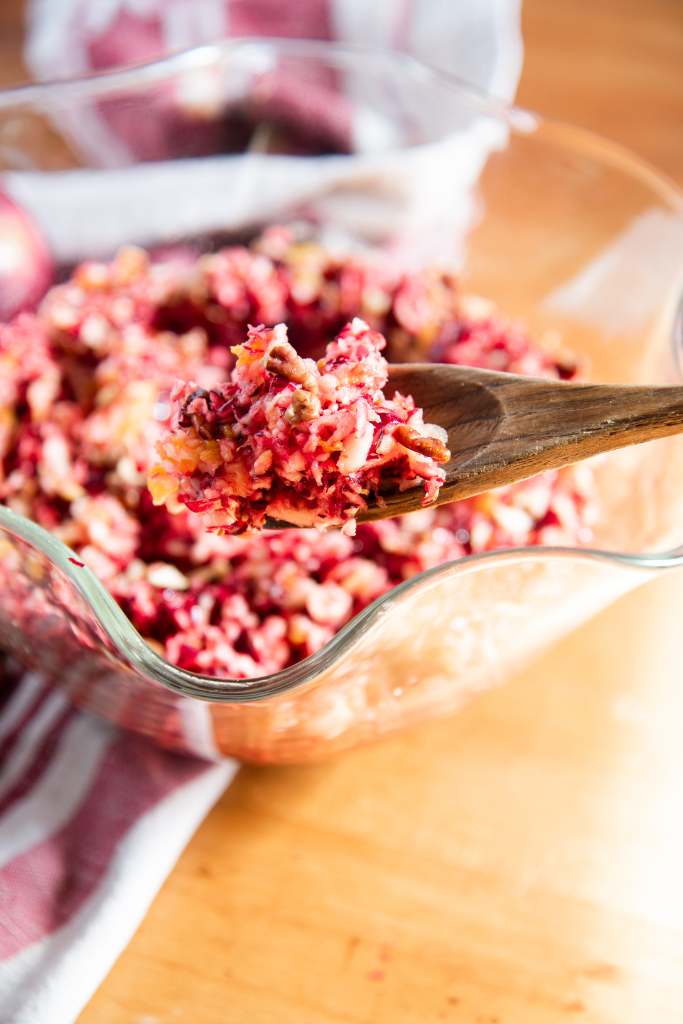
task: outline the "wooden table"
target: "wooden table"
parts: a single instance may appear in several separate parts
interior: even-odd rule
[[[671,575],[623,600],[504,688],[482,698],[459,715],[317,767],[243,770],[189,845],[130,945],[80,1018],[81,1024],[429,1024],[443,1020],[455,1024],[666,1024],[683,1021],[683,693],[680,644],[683,576]],[[628,144],[683,182],[683,9],[680,0],[604,0],[585,6],[566,0],[526,0],[524,18],[527,55],[520,102],[593,128]],[[22,74],[15,50],[20,2],[4,0],[0,8],[0,48],[4,81]]]

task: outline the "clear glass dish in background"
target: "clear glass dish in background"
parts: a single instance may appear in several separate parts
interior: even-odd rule
[[[536,335],[553,330],[584,359],[588,378],[598,381],[669,383],[680,381],[683,206],[678,190],[638,160],[605,140],[500,104],[405,56],[299,41],[240,40],[203,48],[139,68],[64,83],[25,87],[0,94],[0,165],[4,187],[34,218],[48,240],[58,272],[82,257],[105,257],[127,241],[155,248],[186,242],[210,248],[292,219],[311,221],[329,243],[411,263],[445,261],[458,266],[464,289],[493,299],[505,314],[521,318]],[[499,682],[535,654],[623,593],[663,569],[683,564],[683,439],[672,438],[613,454],[595,465],[601,508],[593,550],[526,548],[464,558],[411,579],[362,612],[316,655],[275,675],[252,680],[223,680],[188,673],[166,662],[141,638],[97,579],[60,542],[32,523],[0,507],[0,645],[47,674],[79,704],[173,748],[210,756],[233,755],[260,762],[308,760],[458,707],[471,695]]]

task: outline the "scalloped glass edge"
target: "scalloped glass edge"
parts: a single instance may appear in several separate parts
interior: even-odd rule
[[[36,548],[67,578],[81,596],[118,653],[134,668],[171,690],[185,696],[222,703],[248,703],[262,700],[294,690],[314,681],[319,674],[350,651],[380,617],[390,614],[392,606],[397,600],[444,576],[457,575],[474,565],[554,558],[603,562],[618,567],[650,572],[683,566],[683,547],[659,554],[629,554],[589,548],[531,546],[513,548],[465,556],[425,571],[393,588],[352,619],[318,652],[278,673],[244,680],[218,678],[189,672],[175,666],[159,655],[150,647],[94,573],[77,559],[76,553],[37,524],[0,505],[0,527]]]
[[[634,554],[590,548],[525,546],[465,556],[421,573],[388,591],[342,627],[320,651],[278,673],[242,680],[207,676],[182,670],[154,652],[92,571],[79,563],[76,554],[39,525],[0,504],[0,527],[36,548],[59,569],[80,594],[118,654],[143,675],[181,695],[219,703],[253,703],[302,688],[347,653],[398,600],[443,576],[460,574],[475,565],[526,560],[555,559],[599,562],[649,573],[683,566],[683,546],[667,552]],[[205,66],[221,56],[241,51],[256,60],[273,50],[291,56],[334,56],[341,61],[363,58],[399,63],[409,75],[427,78],[458,91],[521,134],[533,134],[542,126],[547,133],[563,137],[572,148],[580,147],[599,158],[619,165],[645,182],[677,211],[683,213],[683,195],[674,182],[624,147],[582,128],[549,119],[492,97],[453,74],[433,67],[407,54],[356,45],[342,45],[319,41],[269,38],[240,38],[184,50],[163,59],[108,72],[93,73],[79,78],[24,85],[0,91],[0,109],[39,102],[44,108],[58,106],[60,101],[86,95],[95,97],[112,89],[161,81],[183,70]],[[683,296],[675,313],[671,340],[677,373],[683,378]]]
[[[677,209],[683,212],[683,194],[676,183],[664,173],[622,145],[587,129],[559,120],[539,115],[533,111],[496,97],[449,71],[430,65],[408,53],[365,45],[279,37],[251,37],[245,36],[179,50],[166,57],[113,70],[93,72],[77,77],[24,84],[0,90],[0,110],[15,106],[39,104],[46,109],[58,110],[61,102],[85,97],[96,98],[114,89],[125,89],[161,82],[184,71],[200,69],[226,56],[239,53],[256,67],[262,66],[269,50],[290,57],[334,59],[341,64],[365,58],[374,64],[383,62],[398,65],[405,74],[420,80],[434,82],[461,94],[488,115],[505,121],[510,129],[520,134],[532,134],[542,127],[547,131],[570,137],[572,144],[580,144],[589,152],[599,147],[602,157],[610,158],[648,183]]]

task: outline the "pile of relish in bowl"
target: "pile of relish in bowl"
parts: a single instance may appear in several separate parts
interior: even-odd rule
[[[288,228],[272,228],[249,245],[234,245],[206,255],[181,247],[153,257],[138,248],[123,249],[110,263],[84,262],[45,295],[36,313],[22,313],[0,327],[0,502],[43,526],[66,544],[96,573],[149,644],[172,662],[188,670],[224,677],[248,678],[275,672],[320,649],[347,621],[390,588],[424,570],[467,554],[512,546],[543,544],[581,545],[589,542],[597,508],[590,466],[579,465],[471,499],[393,519],[358,524],[356,531],[301,529],[241,535],[207,531],[200,515],[176,502],[156,506],[146,486],[178,379],[210,393],[225,386],[251,326],[266,330],[285,323],[288,340],[300,357],[317,359],[355,317],[384,336],[388,361],[431,360],[539,376],[571,378],[578,370],[571,357],[530,339],[520,326],[507,322],[488,301],[463,294],[455,276],[436,267],[407,273],[359,256],[341,256]]]

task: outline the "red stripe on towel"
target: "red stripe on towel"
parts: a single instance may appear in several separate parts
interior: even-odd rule
[[[332,27],[330,7],[330,0],[297,0],[291,3],[284,0],[230,0],[228,7],[229,13],[228,25],[231,36],[263,36],[294,37],[327,40],[332,39]]]
[[[3,909],[0,925],[0,959],[8,958],[54,931],[73,917],[94,892],[106,873],[121,841],[140,818],[165,797],[207,769],[204,763],[161,751],[134,736],[122,734],[111,746],[99,766],[86,796],[76,813],[58,832],[17,857],[0,870],[0,899]],[[13,922],[12,932],[3,927],[3,922]]]

